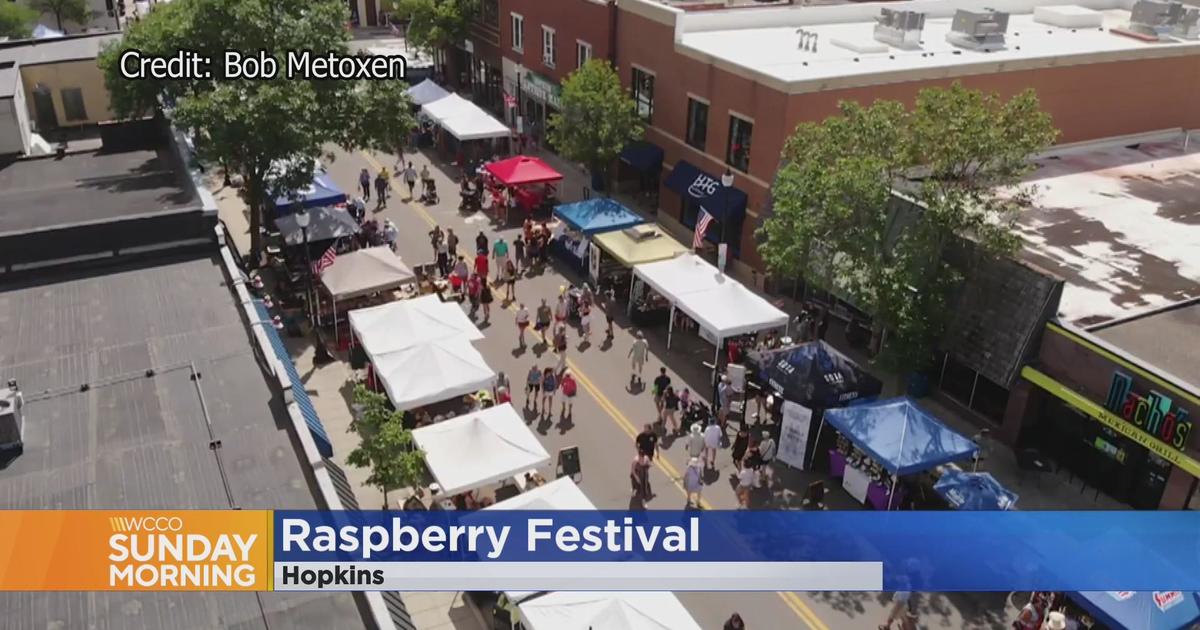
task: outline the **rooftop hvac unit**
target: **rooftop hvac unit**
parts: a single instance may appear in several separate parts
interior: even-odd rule
[[[1185,6],[1181,2],[1154,0],[1140,0],[1132,7],[1130,22],[1126,30],[1145,37],[1166,40],[1173,36],[1188,39],[1194,39],[1200,36],[1200,28],[1197,23],[1200,19],[1200,9]]]
[[[920,48],[922,31],[925,24],[926,15],[920,12],[912,11],[900,11],[884,8],[876,19],[876,24],[874,30],[874,39],[898,48],[909,50]]]
[[[656,228],[648,225],[639,225],[624,229],[623,232],[632,240],[636,242],[642,242],[653,238],[657,238],[661,235]]]
[[[19,449],[23,447],[23,397],[18,388],[15,380],[9,380],[7,386],[0,387],[0,449]]]
[[[971,50],[988,51],[1004,49],[1006,34],[1010,14],[988,9],[978,11],[958,9],[953,19],[951,32],[946,35],[946,41],[956,46]]]

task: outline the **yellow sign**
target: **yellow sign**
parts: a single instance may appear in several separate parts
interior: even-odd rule
[[[1151,451],[1156,455],[1196,477],[1200,477],[1200,462],[1190,457],[1146,433],[1103,407],[1064,385],[1047,375],[1031,367],[1024,367],[1021,374],[1024,378],[1079,410]]]

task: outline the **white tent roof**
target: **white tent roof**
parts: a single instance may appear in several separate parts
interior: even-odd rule
[[[350,326],[354,334],[369,356],[373,357],[431,341],[456,338],[472,341],[483,339],[483,335],[457,303],[444,303],[437,295],[429,295],[351,311],[349,315]]]
[[[417,105],[425,105],[446,97],[451,94],[431,79],[425,79],[425,80],[407,89],[406,91],[412,102]]]
[[[788,315],[777,308],[733,278],[719,272],[716,267],[694,254],[689,253],[670,259],[635,266],[635,273],[656,291],[669,299],[679,309],[694,319],[704,328],[721,338],[787,325]]]
[[[497,376],[469,341],[459,338],[450,338],[426,343],[372,356],[376,374],[383,385],[390,399],[397,409],[406,410],[491,388]]]
[[[334,263],[321,273],[321,282],[335,299],[345,299],[395,288],[416,281],[415,274],[388,246],[362,249],[338,255]]]
[[[554,592],[524,601],[518,605],[524,626],[529,630],[697,630],[701,628],[675,596],[668,592]]]
[[[422,113],[435,121],[447,131],[462,141],[490,138],[508,137],[511,133],[508,127],[471,102],[455,94],[450,95],[422,106]]]
[[[570,477],[563,477],[537,487],[483,509],[488,510],[596,510],[595,506]]]
[[[413,437],[424,454],[427,467],[445,494],[451,495],[483,487],[550,463],[550,456],[522,418],[509,403],[413,430]]]

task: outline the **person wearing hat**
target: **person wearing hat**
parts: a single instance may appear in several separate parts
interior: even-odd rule
[[[1042,630],[1075,630],[1078,624],[1073,620],[1069,620],[1063,612],[1059,611],[1053,611],[1048,614],[1045,622],[1042,627]]]
[[[703,433],[703,427],[698,423],[693,423],[690,428],[690,432],[686,439],[685,445],[689,457],[699,459],[703,453],[705,447],[705,443]]]
[[[703,487],[702,473],[700,459],[696,457],[692,457],[689,461],[688,466],[683,476],[682,482],[686,495],[685,509],[695,508],[699,508],[702,500],[701,494]]]

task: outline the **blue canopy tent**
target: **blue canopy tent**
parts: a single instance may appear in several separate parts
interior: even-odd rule
[[[277,216],[282,216],[296,212],[300,208],[312,208],[324,206],[332,206],[347,202],[347,195],[332,180],[326,173],[315,173],[311,184],[304,188],[288,194],[279,194],[274,201]]]
[[[1171,592],[1073,592],[1066,595],[1101,623],[1113,630],[1182,630],[1193,627],[1200,619],[1200,593],[1175,591]]]
[[[759,381],[767,384],[782,397],[810,408],[829,408],[843,406],[852,401],[875,398],[882,392],[882,382],[853,361],[823,341],[814,341],[767,354],[760,363],[758,373]]]
[[[827,422],[891,473],[897,476],[909,475],[931,469],[939,465],[967,458],[979,449],[972,441],[947,427],[934,417],[921,409],[910,398],[897,398],[864,405],[827,410],[823,416]]]
[[[632,227],[644,222],[640,216],[620,203],[609,198],[593,198],[588,200],[556,206],[553,213],[563,220],[570,229],[589,235]]]
[[[989,473],[955,471],[951,470],[942,475],[934,485],[934,490],[953,507],[960,510],[987,511],[1004,511],[1012,509],[1019,496],[1007,489]]]

